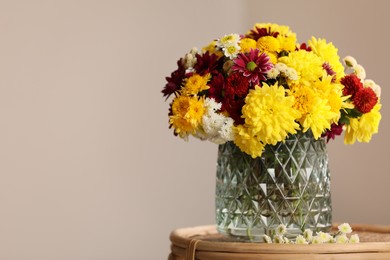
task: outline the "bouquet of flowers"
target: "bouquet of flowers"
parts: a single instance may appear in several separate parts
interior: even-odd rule
[[[336,47],[324,39],[312,37],[307,43],[298,43],[296,35],[288,26],[266,23],[257,24],[245,34],[230,34],[214,40],[200,51],[194,48],[177,62],[178,68],[166,79],[167,83],[161,93],[167,98],[173,96],[169,112],[169,124],[177,135],[184,139],[188,139],[189,135],[219,144],[232,141],[244,152],[255,158],[260,156],[266,144],[274,145],[299,131],[311,131],[315,139],[325,137],[329,140],[345,131],[344,142],[352,145],[355,141],[369,142],[373,134],[377,133],[381,116],[380,87],[373,80],[367,79],[364,68],[350,55],[341,60]]]

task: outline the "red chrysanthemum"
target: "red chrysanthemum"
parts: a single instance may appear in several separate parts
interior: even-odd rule
[[[244,99],[235,99],[234,96],[230,95],[226,96],[225,97],[223,103],[223,109],[227,111],[229,115],[235,122],[235,124],[244,124],[245,121],[243,117],[242,119],[242,107],[243,107],[245,103]]]
[[[227,78],[226,87],[226,92],[230,95],[234,95],[241,98],[246,96],[248,94],[249,88],[249,83],[247,78],[242,75],[238,73],[233,73]]]
[[[177,61],[178,69],[173,72],[172,72],[170,77],[166,77],[167,83],[164,88],[161,92],[165,95],[162,96],[166,96],[166,99],[168,99],[170,95],[180,90],[183,80],[185,77],[185,70],[183,65],[183,61],[184,60],[180,59]]]
[[[356,109],[362,113],[366,113],[370,112],[372,108],[377,104],[378,98],[375,93],[371,88],[363,88],[360,90],[354,95],[353,100],[353,104],[355,105]]]
[[[343,95],[347,96],[350,95],[351,95],[352,100],[354,98],[355,94],[364,88],[362,83],[360,79],[354,74],[350,74],[343,77],[340,81],[341,84],[344,85],[343,91]]]
[[[200,75],[202,76],[208,73],[212,74],[210,75],[215,75],[219,73],[218,70],[219,66],[222,66],[218,56],[214,54],[209,54],[209,52],[208,51],[201,55],[200,54],[196,54],[197,61],[195,65],[194,66],[195,71]]]
[[[216,102],[222,102],[224,98],[223,93],[225,86],[225,80],[222,74],[217,74],[219,75],[214,76],[209,84],[210,87],[208,91],[209,91],[209,97],[215,99]]]
[[[327,141],[328,143],[330,139],[335,139],[335,136],[341,135],[341,134],[343,130],[343,125],[345,124],[339,124],[337,125],[333,123],[331,126],[331,129],[327,130],[326,132],[322,134],[322,137],[326,137]]]
[[[270,70],[273,66],[268,55],[264,53],[260,53],[259,49],[251,49],[249,53],[239,53],[236,59],[234,59],[234,63],[231,70],[240,72],[243,76],[247,77],[249,82],[255,84],[253,85],[258,85],[261,80],[266,80],[265,74]]]

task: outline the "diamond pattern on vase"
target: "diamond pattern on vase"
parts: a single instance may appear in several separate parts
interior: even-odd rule
[[[267,234],[280,224],[286,224],[289,233],[300,233],[304,228],[326,231],[331,227],[331,212],[330,179],[327,153],[324,139],[315,140],[310,132],[290,136],[284,143],[279,143],[274,146],[266,146],[262,157],[254,159],[243,152],[231,142],[219,146],[217,165],[216,188],[216,213],[217,227],[220,232],[234,236],[244,240],[261,240],[263,234]]]

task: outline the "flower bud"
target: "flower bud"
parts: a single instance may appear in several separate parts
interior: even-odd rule
[[[356,59],[351,56],[346,56],[343,60],[346,66],[352,68],[356,67],[358,65]]]

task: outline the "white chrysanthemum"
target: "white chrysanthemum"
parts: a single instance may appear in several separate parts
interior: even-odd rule
[[[282,63],[276,63],[275,66],[276,69],[281,72],[285,72],[288,68],[286,64]]]
[[[317,236],[313,236],[311,243],[312,241],[312,244],[322,244],[323,242],[320,236],[316,235]]]
[[[349,242],[349,241],[348,237],[344,234],[340,235],[339,235],[335,237],[336,243],[343,244],[345,244]]]
[[[352,232],[352,230],[351,226],[347,223],[344,223],[338,226],[339,233],[340,232],[344,234],[348,234]]]
[[[286,244],[290,244],[293,242],[291,241],[286,237],[284,237],[284,243]]]
[[[298,74],[296,70],[292,68],[288,68],[285,73],[286,76],[291,80],[295,81],[299,79]]]
[[[219,132],[220,137],[226,141],[233,141],[234,139],[234,133],[233,129],[234,121],[232,118],[228,117],[227,117]]]
[[[224,55],[229,58],[232,59],[236,58],[238,53],[240,53],[241,47],[237,44],[232,44],[227,46],[226,46],[222,48]]]
[[[367,79],[364,82],[364,87],[368,87],[372,89],[373,89],[373,90],[378,98],[381,96],[381,87],[374,82],[373,80]]]
[[[278,235],[283,235],[287,233],[287,229],[285,225],[281,224],[275,229],[275,234]]]
[[[275,235],[273,238],[273,243],[282,244],[286,243],[285,242],[283,236],[279,235]]]
[[[272,241],[271,237],[267,236],[269,235],[264,235],[263,237],[263,241],[266,243],[270,243],[268,244],[272,243]]]
[[[223,48],[230,45],[238,44],[239,40],[240,40],[240,36],[237,34],[227,34],[229,35],[225,35],[219,39],[218,38],[217,45],[218,47]]]
[[[321,232],[317,232],[317,236],[319,236],[322,242],[325,243],[329,242],[330,238],[331,240],[331,235],[328,233],[327,233],[320,231]]]
[[[204,102],[204,105],[207,110],[206,113],[216,112],[221,109],[222,105],[222,103],[216,102],[215,99],[211,98],[206,98]]]
[[[272,79],[276,79],[277,77],[280,73],[280,71],[274,67],[275,68],[270,68],[272,69],[268,70],[267,74],[267,78]]]
[[[208,136],[213,137],[216,135],[218,135],[218,133],[223,125],[225,121],[225,116],[215,113],[208,113],[202,116],[202,123],[203,129]]]
[[[296,238],[295,243],[298,244],[308,244],[308,242],[302,235],[298,235]]]
[[[366,77],[366,72],[364,68],[364,67],[359,64],[357,64],[354,68],[354,74],[359,77],[362,81],[364,81]]]
[[[360,240],[358,234],[355,234],[351,235],[351,236],[349,240],[349,243],[356,244],[356,243],[360,243]]]
[[[312,241],[313,237],[313,231],[310,229],[305,229],[303,235],[306,240],[310,242]]]
[[[343,60],[344,63],[347,67],[352,68],[356,67],[357,66],[357,62],[356,59],[351,56],[346,56]]]

